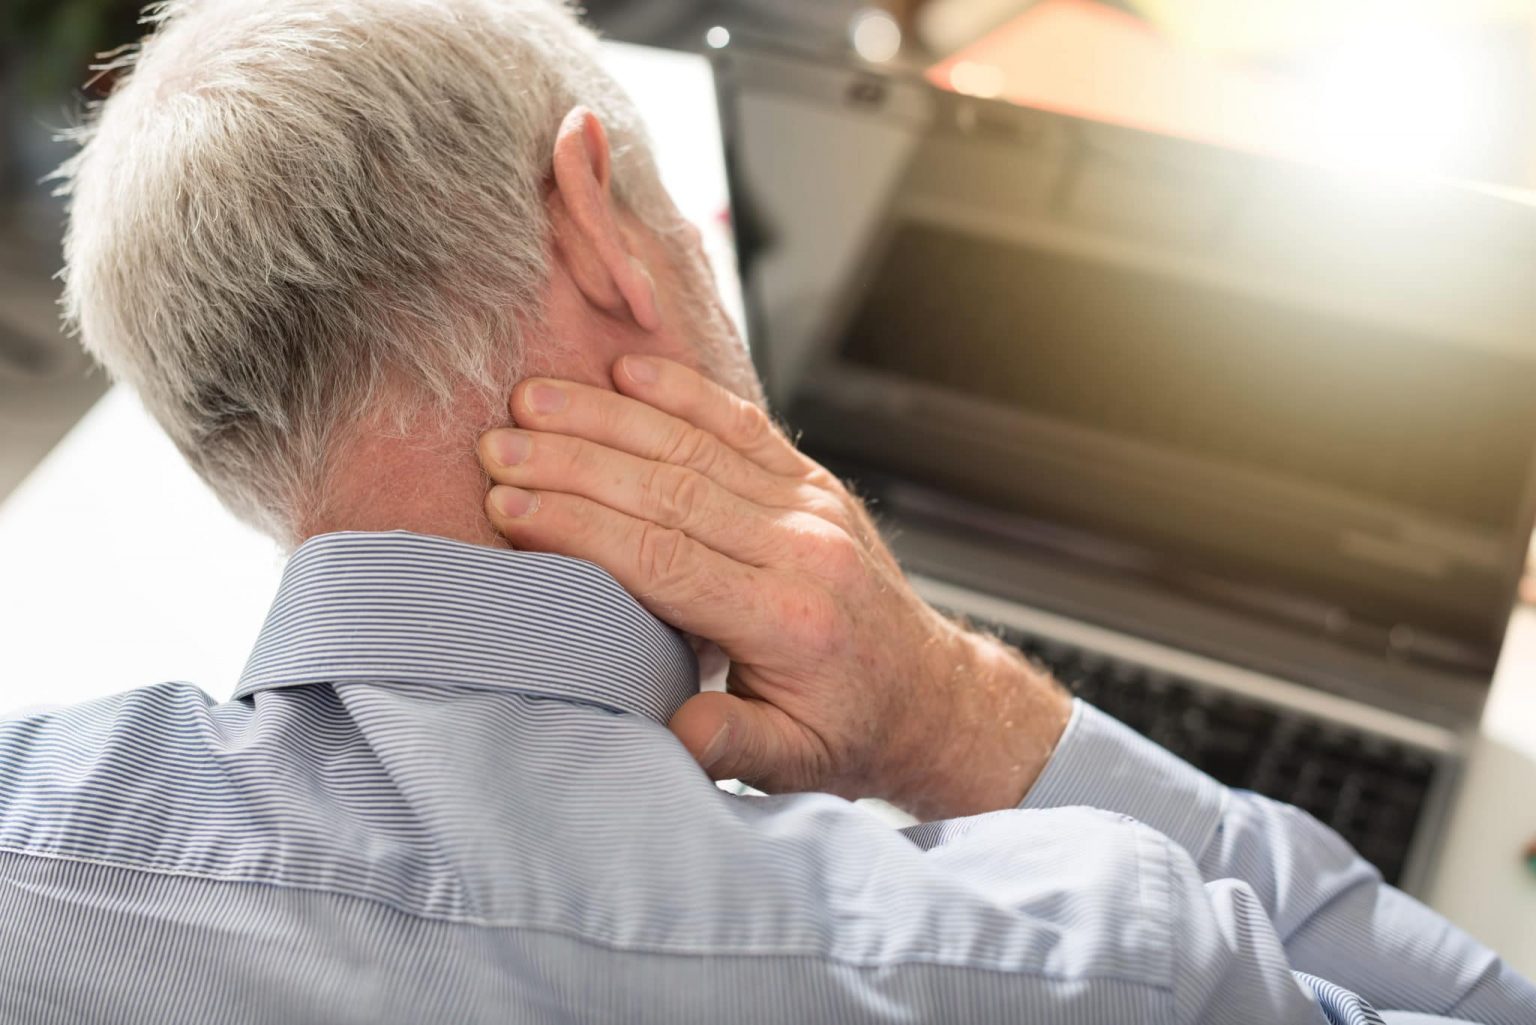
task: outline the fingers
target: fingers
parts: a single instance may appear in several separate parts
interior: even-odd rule
[[[617,360],[612,376],[616,387],[625,394],[631,395],[715,437],[772,473],[794,477],[801,476],[815,469],[815,464],[797,451],[762,409],[680,363],[655,357],[627,355]]]
[[[641,401],[599,388],[571,382],[540,378],[521,381],[513,390],[510,408],[519,427],[576,436],[644,459],[675,464],[696,471],[746,499],[766,504],[785,505],[787,483],[703,430]]]
[[[818,762],[813,738],[783,711],[764,701],[721,692],[706,692],[689,699],[672,717],[668,726],[713,780],[736,779],[773,790],[793,789],[807,784],[793,773],[801,767],[808,767]]]
[[[511,429],[495,429],[482,436],[478,447],[482,464],[494,482],[539,491],[579,495],[633,517],[687,533],[690,537],[737,561],[757,566],[768,565],[776,553],[776,537],[800,514],[771,511],[739,497],[694,470],[669,463],[651,461],[575,437],[544,432],[536,433]]]
[[[677,530],[632,517],[581,496],[498,485],[488,492],[485,511],[495,527],[517,548],[561,554],[590,561],[604,568],[653,614],[684,631],[711,638],[733,656],[754,650],[751,635],[761,601],[773,594],[778,581],[771,573],[753,568],[729,558]]]

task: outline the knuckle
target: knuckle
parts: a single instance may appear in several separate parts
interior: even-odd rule
[[[596,402],[591,404],[590,413],[593,426],[593,437],[598,438],[622,436],[630,430],[621,407],[614,403]]]
[[[685,576],[686,537],[680,530],[652,523],[643,523],[637,545],[636,555],[642,577],[656,586],[664,588],[677,585]]]
[[[854,579],[863,570],[863,558],[857,543],[846,531],[834,528],[820,555],[823,571],[828,578],[841,583]]]
[[[703,478],[692,470],[659,463],[648,471],[643,487],[645,514],[667,526],[675,526],[683,522],[702,499]]]
[[[770,436],[774,429],[762,409],[754,404],[741,399],[736,399],[734,405],[729,428],[733,441],[743,444],[751,444],[759,442]]]
[[[703,431],[691,426],[679,426],[661,448],[661,459],[666,462],[684,466],[693,466],[702,458],[707,439]]]
[[[715,441],[703,432],[695,430],[696,442],[686,463],[690,468],[705,477],[714,477],[720,468],[721,448]]]
[[[573,480],[586,480],[596,468],[595,449],[579,440],[557,436],[553,436],[545,442],[553,440],[556,450],[551,461],[555,464],[552,469],[566,474]]]
[[[808,511],[836,527],[851,534],[855,523],[855,519],[846,503],[818,489],[807,503]]]
[[[803,477],[804,482],[814,487],[839,497],[845,494],[845,489],[842,483],[834,474],[815,462],[810,462]]]
[[[841,582],[849,579],[861,568],[862,558],[856,541],[849,532],[821,518],[802,514],[794,522],[796,552],[819,576]]]

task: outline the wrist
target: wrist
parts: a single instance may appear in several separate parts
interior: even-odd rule
[[[1018,806],[1051,757],[1071,716],[1071,696],[1047,673],[1000,640],[945,620],[944,629],[929,649],[910,709],[913,726],[905,752],[902,784],[891,800],[926,820],[979,814]]]

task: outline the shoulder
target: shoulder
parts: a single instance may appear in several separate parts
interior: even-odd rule
[[[206,852],[198,862],[189,852],[210,849],[203,841],[225,828],[222,845],[227,851],[230,838],[252,836],[252,805],[262,796],[230,769],[230,756],[265,745],[271,750],[259,760],[275,765],[282,759],[283,736],[266,725],[251,702],[217,703],[202,690],[188,683],[161,683],[72,706],[13,715],[0,723],[0,850],[193,874],[219,875],[219,867]],[[324,715],[323,694],[308,698],[309,715]]]
[[[12,809],[32,790],[65,786],[80,779],[91,767],[105,767],[130,737],[147,753],[157,747],[172,746],[184,736],[179,732],[189,724],[207,718],[215,703],[206,693],[189,683],[169,682],[123,692],[71,706],[47,706],[14,710],[0,716],[0,763],[19,770],[0,778],[0,814]],[[74,774],[60,771],[72,765]]]

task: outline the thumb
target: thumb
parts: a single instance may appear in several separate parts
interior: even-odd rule
[[[764,781],[783,776],[789,752],[784,737],[783,713],[765,702],[721,692],[703,692],[687,700],[669,721],[669,727],[713,780],[740,779],[747,782]]]

